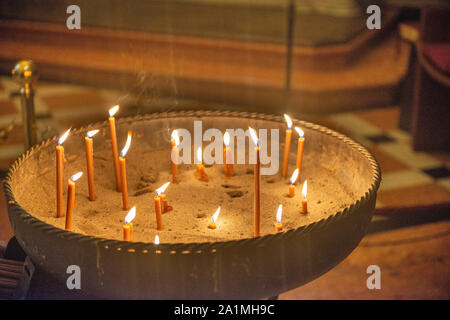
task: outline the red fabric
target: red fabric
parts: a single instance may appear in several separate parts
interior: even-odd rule
[[[437,68],[442,72],[446,73],[450,75],[450,43],[440,43],[428,45],[423,49],[423,53],[426,58]]]

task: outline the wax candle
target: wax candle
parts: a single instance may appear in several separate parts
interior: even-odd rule
[[[72,215],[74,207],[75,201],[75,182],[82,176],[82,172],[79,172],[73,175],[72,175],[68,181],[67,205],[66,215],[65,228],[67,230],[71,230],[72,222]]]
[[[298,127],[294,127],[297,132],[299,136],[298,141],[298,146],[296,162],[296,167],[299,171],[299,173],[297,179],[301,178],[300,177],[301,170],[302,164],[303,150],[304,140],[304,134],[303,130]]]
[[[154,244],[156,248],[160,243],[160,240],[158,235],[155,235]],[[157,254],[161,254],[162,253],[161,250],[155,250],[156,255]]]
[[[121,181],[122,193],[123,207],[124,211],[129,209],[128,198],[127,181],[126,176],[126,164],[125,157],[129,149],[131,142],[131,138],[132,134],[129,130],[126,143],[120,154],[119,161],[120,173]]]
[[[154,203],[155,203],[156,223],[158,231],[163,229],[162,220],[161,200],[161,199],[160,195],[163,194],[166,189],[170,183],[171,182],[168,182],[166,183],[155,191]]]
[[[295,169],[293,173],[289,182],[289,197],[294,197],[295,193],[295,183],[297,179],[299,170],[297,169]]]
[[[306,179],[303,185],[302,192],[302,213],[304,213],[304,214],[308,213],[307,204],[307,182]]]
[[[128,241],[132,242],[133,240],[133,224],[132,222],[136,215],[136,208],[134,205],[125,217],[123,229],[123,235],[124,241]]]
[[[172,182],[177,184],[178,180],[178,167],[177,163],[178,159],[178,146],[180,142],[179,136],[177,130],[172,131],[171,140],[171,146],[172,144],[171,152],[172,172]]]
[[[115,174],[116,182],[116,190],[120,192],[121,190],[122,192],[120,176],[119,162],[119,158],[116,133],[115,119],[114,115],[116,114],[119,109],[119,105],[117,105],[109,109],[109,126],[112,146],[113,160]]]
[[[231,149],[229,145],[230,143],[230,136],[228,132],[225,132],[224,136],[223,138],[225,147],[224,148],[224,169],[226,177],[230,177],[234,176],[234,168],[232,162]]]
[[[220,211],[221,207],[219,206],[215,213],[213,215],[211,219],[211,221],[209,225],[208,224],[208,228],[212,229],[216,229],[216,222],[218,218]]]
[[[56,190],[57,208],[57,212],[56,217],[62,217],[63,207],[63,188],[64,160],[65,158],[64,153],[64,149],[63,145],[62,145],[67,138],[69,134],[71,129],[68,129],[58,140],[56,148]]]
[[[260,154],[259,141],[255,131],[253,128],[249,127],[249,131],[254,144],[255,144],[256,162],[254,166],[254,235],[255,237],[260,235]]]
[[[88,180],[89,198],[92,202],[93,201],[95,200],[94,179],[94,170],[93,149],[93,142],[92,137],[99,132],[98,128],[97,130],[92,130],[87,132],[85,139],[85,146],[86,154],[87,168]]]
[[[202,150],[200,146],[197,150],[196,155],[196,167],[197,169],[195,173],[194,174],[197,179],[203,181],[208,181],[208,177],[205,171],[204,167],[202,163]]]
[[[292,121],[290,117],[286,114],[284,114],[285,119],[287,124],[286,134],[285,141],[285,145],[282,174],[283,177],[286,177],[287,174],[289,157],[291,140],[292,132]]]
[[[277,232],[281,231],[282,229],[282,225],[281,221],[282,217],[282,205],[280,204],[277,211],[276,218],[275,228]]]

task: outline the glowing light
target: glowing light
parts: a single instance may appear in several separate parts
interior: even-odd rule
[[[197,150],[196,154],[197,162],[198,163],[202,163],[202,150],[200,146]]]
[[[58,140],[58,145],[62,145],[65,141],[67,138],[69,134],[71,129],[68,129]]]
[[[286,114],[284,114],[284,118],[285,118],[287,124],[287,128],[290,129],[292,128],[292,123],[293,125],[291,118]]]
[[[228,132],[225,132],[224,136],[223,140],[224,138],[224,143],[226,147],[228,147],[230,142],[230,136]]]
[[[217,220],[220,212],[221,207],[219,206],[215,213],[213,215],[211,219],[211,220],[214,224]]]
[[[120,155],[123,159],[125,157],[129,149],[131,143],[131,139],[132,133],[131,131],[128,131],[128,135],[126,143],[124,147],[120,153]]]
[[[158,235],[156,235],[154,240],[154,244],[157,245],[159,245],[160,244],[160,240]]]
[[[113,106],[113,107],[109,109],[109,116],[112,117],[116,114],[119,109],[119,105],[117,105]]]
[[[164,192],[170,183],[171,182],[168,182],[166,183],[155,191],[156,195],[157,196],[158,196],[164,193]]]
[[[295,127],[295,129],[297,132],[300,138],[303,138],[304,136],[304,131],[298,127]]]
[[[298,167],[293,173],[290,180],[290,184],[294,184],[296,182],[298,175],[298,171],[299,173]]]
[[[276,218],[276,222],[280,224],[281,223],[282,215],[282,204],[280,204],[277,211]]]
[[[124,222],[125,220],[125,224],[128,224],[132,222],[136,215],[136,208],[134,205],[131,210],[130,210],[126,216]]]
[[[91,138],[96,135],[99,131],[97,128],[96,130],[92,130],[87,132],[86,136],[89,138]]]
[[[257,138],[256,132],[253,128],[249,127],[249,132],[254,144],[257,146],[259,146],[259,142],[258,137]]]
[[[303,185],[302,191],[302,195],[303,199],[306,199],[307,195],[307,182],[306,179]]]
[[[79,172],[71,176],[70,180],[73,182],[75,182],[82,176],[83,172]]]
[[[171,135],[171,138],[174,142],[176,147],[177,146],[180,144],[180,139],[178,133],[178,131],[176,130],[174,130]]]

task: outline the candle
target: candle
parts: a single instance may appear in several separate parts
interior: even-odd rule
[[[69,134],[71,129],[68,129],[58,140],[56,148],[56,189],[57,209],[57,213],[56,217],[62,217],[63,205],[63,178],[64,158],[65,160],[64,153],[64,149],[63,144]]]
[[[297,179],[301,178],[300,177],[300,173],[302,164],[303,150],[304,140],[304,134],[303,130],[298,127],[294,127],[297,132],[299,136],[298,141],[298,146],[296,163],[296,167],[299,171],[299,173]]]
[[[170,183],[171,182],[167,182],[161,187],[156,190],[156,194],[154,198],[155,207],[156,219],[157,230],[162,230],[163,226],[162,225],[162,219],[161,200],[161,194],[163,194],[165,190],[168,186]]]
[[[282,215],[282,205],[280,204],[277,211],[276,218],[275,228],[277,232],[281,231],[282,229],[282,225],[281,221]]]
[[[212,229],[216,229],[216,222],[220,212],[221,207],[219,206],[215,213],[213,215],[211,219],[211,221],[209,225],[208,224],[208,228]]]
[[[155,235],[155,238],[154,243],[155,247],[159,245],[160,244],[160,240],[158,235]],[[161,250],[157,250],[155,251],[157,254],[161,254]]]
[[[74,207],[75,201],[75,182],[82,176],[82,172],[79,172],[71,176],[68,182],[67,204],[65,227],[66,230],[71,230],[72,222],[72,215]]]
[[[292,175],[289,183],[289,197],[294,197],[295,193],[295,183],[297,179],[298,175],[299,169],[295,169],[295,170]]]
[[[92,137],[100,131],[98,130],[92,130],[87,132],[85,139],[85,148],[86,152],[87,170],[88,177],[89,199],[92,201],[96,200],[95,199],[94,184],[94,173],[93,146],[93,142]]]
[[[302,213],[304,213],[304,214],[308,213],[307,204],[307,182],[306,179],[303,185],[302,192]]]
[[[178,146],[180,142],[179,136],[177,130],[174,130],[171,135],[172,139],[171,141],[172,147],[171,152],[172,152],[171,156],[172,164],[172,182],[177,184],[178,180],[178,167],[177,163],[178,157]]]
[[[197,169],[195,173],[194,174],[197,179],[203,181],[208,181],[208,177],[205,171],[204,167],[202,163],[202,150],[200,146],[197,150],[196,155],[196,167]]]
[[[124,221],[125,223],[123,227],[123,235],[124,241],[128,241],[132,242],[133,240],[133,224],[132,222],[136,215],[136,208],[134,205],[132,208],[125,217]]]
[[[120,192],[122,190],[121,185],[120,175],[119,162],[119,158],[116,133],[115,118],[114,116],[119,109],[119,105],[117,105],[109,109],[109,124],[111,140],[112,146],[113,160],[116,182],[116,190]]]
[[[122,192],[123,208],[125,210],[129,210],[128,197],[127,183],[126,176],[126,166],[125,157],[129,149],[131,142],[131,138],[132,134],[129,130],[126,143],[120,154],[119,161],[120,172],[121,182]]]
[[[285,119],[287,123],[286,137],[285,140],[285,147],[283,163],[283,167],[282,176],[286,178],[287,173],[289,157],[290,148],[292,132],[292,121],[290,117],[286,114],[284,114]]]
[[[255,144],[256,162],[254,168],[254,235],[255,237],[260,235],[260,154],[259,141],[257,136],[255,130],[249,127],[249,131],[254,144]]]
[[[234,170],[232,162],[231,153],[231,149],[229,145],[230,143],[230,136],[228,132],[225,132],[223,139],[225,144],[224,151],[224,166],[226,177],[230,177],[234,176]]]

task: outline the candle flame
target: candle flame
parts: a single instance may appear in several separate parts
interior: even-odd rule
[[[298,176],[299,169],[297,167],[293,173],[290,180],[290,184],[295,184],[296,181]]]
[[[62,145],[64,143],[68,136],[70,132],[71,128],[67,130],[58,140],[58,145]]]
[[[125,157],[129,149],[131,143],[131,139],[132,133],[131,131],[128,131],[128,135],[126,143],[124,147],[120,153],[120,155],[123,159]]]
[[[132,222],[136,215],[136,206],[133,206],[132,208],[125,217],[125,224],[128,224]]]
[[[277,211],[276,218],[276,222],[280,224],[281,223],[282,215],[282,204],[280,204]]]
[[[198,163],[202,163],[202,150],[200,146],[197,150],[196,154],[197,162]]]
[[[256,132],[253,128],[249,127],[249,132],[254,144],[257,146],[259,146],[259,142],[258,137],[257,138]]]
[[[172,140],[175,142],[175,146],[178,146],[180,143],[180,139],[178,133],[178,131],[176,130],[174,130],[171,135]]]
[[[95,129],[97,130],[92,130],[87,132],[86,136],[89,138],[91,138],[99,132],[99,129]]]
[[[155,237],[154,243],[155,245],[159,245],[160,243],[159,237],[157,234]]]
[[[73,182],[75,182],[82,176],[83,172],[79,172],[75,174],[70,177],[70,180]]]
[[[227,132],[225,132],[224,137],[223,136],[225,146],[228,147],[230,142],[230,134]]]
[[[292,128],[292,123],[293,125],[291,118],[286,114],[284,114],[284,118],[285,118],[287,124],[287,128],[290,129]]]
[[[221,208],[220,205],[213,215],[211,219],[212,222],[215,223],[217,221],[220,211]]]
[[[306,179],[303,185],[302,191],[302,195],[303,199],[306,199],[307,193],[307,181]]]
[[[295,127],[295,129],[297,132],[300,138],[303,138],[304,136],[304,131],[298,127]]]
[[[117,105],[113,106],[113,107],[109,109],[109,116],[112,117],[116,114],[119,109],[119,105]]]
[[[158,196],[164,193],[164,192],[170,183],[171,182],[168,182],[166,183],[155,191],[156,195],[157,196]]]

